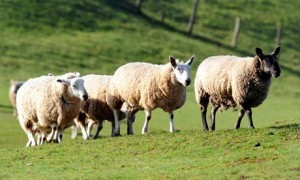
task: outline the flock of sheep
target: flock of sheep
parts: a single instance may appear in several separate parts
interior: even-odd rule
[[[105,120],[110,121],[112,125],[112,136],[120,136],[120,120],[127,118],[127,134],[133,134],[132,124],[135,120],[135,114],[142,109],[145,113],[145,121],[141,134],[147,134],[151,113],[155,108],[160,108],[169,114],[170,124],[170,133],[174,132],[174,111],[184,105],[186,98],[186,87],[191,84],[190,68],[195,59],[194,55],[184,63],[170,56],[168,64],[158,65],[142,62],[128,63],[118,68],[112,76],[91,74],[82,77],[76,72],[71,72],[58,76],[52,74],[30,79],[25,82],[13,83],[10,92],[10,97],[19,121],[22,128],[28,136],[27,147],[40,145],[46,142],[61,142],[63,133],[66,128],[76,126],[80,128],[84,139],[88,139],[94,124],[99,125],[93,139],[97,138]],[[277,77],[281,74],[278,62],[279,46],[271,54],[264,54],[260,48],[256,48],[256,56],[243,58],[234,56],[215,56],[207,58],[199,65],[196,75],[194,84],[196,101],[200,105],[203,127],[204,131],[215,130],[215,114],[219,108],[227,109],[231,107],[235,108],[239,107],[240,111],[235,128],[238,129],[245,112],[248,116],[250,128],[254,128],[251,108],[259,106],[266,99],[271,82],[271,77]],[[206,114],[209,101],[211,105],[211,124],[209,128],[206,121]],[[72,136],[76,137],[78,128],[73,128]]]

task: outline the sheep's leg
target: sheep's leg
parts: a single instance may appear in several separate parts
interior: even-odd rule
[[[80,126],[82,134],[84,140],[88,140],[89,137],[86,131],[85,126]]]
[[[51,132],[47,137],[47,141],[46,139],[47,143],[50,143],[54,138],[55,133],[57,129],[57,125],[56,124],[52,124],[51,127]]]
[[[53,140],[54,143],[59,143],[58,136],[59,136],[59,132],[57,131],[59,131],[59,127],[58,127],[56,128],[55,128]]]
[[[252,112],[251,108],[247,109],[246,112],[248,117],[249,123],[249,127],[254,129],[255,128],[253,124],[252,117]]]
[[[92,129],[96,122],[93,120],[89,119],[87,127],[87,131],[86,129],[88,137],[90,137]],[[99,129],[99,124],[98,127]]]
[[[37,145],[41,145],[42,143],[42,137],[39,133],[37,136],[37,142],[36,140],[37,144]]]
[[[75,124],[71,126],[71,139],[75,139],[77,137],[78,131],[76,125]]]
[[[219,106],[214,106],[213,108],[212,106],[211,113],[211,130],[214,131],[215,130],[215,126],[216,114],[217,110],[221,107]]]
[[[114,136],[114,132],[115,126],[114,120],[111,124],[112,126],[112,131],[111,136]]]
[[[170,124],[170,130],[169,128],[171,134],[172,133],[175,131],[174,122],[174,116],[173,112],[169,112]]]
[[[202,118],[202,122],[204,131],[208,131],[209,130],[208,127],[207,123],[206,118],[207,109],[209,101],[209,96],[208,98],[204,98],[201,100],[200,101],[200,109]]]
[[[103,121],[99,121],[98,124],[97,130],[93,138],[96,139],[98,138],[99,134],[103,127]],[[114,128],[116,127],[112,126],[112,135],[113,137]]]
[[[114,116],[115,124],[113,136],[115,137],[116,136],[120,136],[120,127],[119,116],[120,110],[115,109],[113,110]]]
[[[46,133],[45,132],[41,132],[38,136],[38,141],[39,141],[38,145],[40,145],[44,144],[44,143],[46,140]]]
[[[58,143],[61,143],[62,141],[64,129],[62,128],[61,127],[58,131]]]
[[[33,132],[31,131],[27,131],[27,135],[29,140],[26,146],[27,147],[32,146],[36,146],[37,144],[34,138]]]
[[[134,133],[133,134],[133,129],[132,125],[135,119],[135,113],[138,111],[130,111],[127,116],[127,134],[129,135],[133,135]]]
[[[235,126],[236,129],[239,129],[240,128],[240,124],[243,117],[245,113],[245,111],[242,107],[241,110],[240,110],[237,122]]]
[[[148,128],[149,122],[151,118],[151,111],[149,111],[145,110],[145,120],[144,125],[142,129],[142,134],[146,134],[148,132]]]

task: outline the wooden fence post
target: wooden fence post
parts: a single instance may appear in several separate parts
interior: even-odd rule
[[[137,13],[141,13],[142,0],[136,0],[136,3],[135,4]]]
[[[194,26],[197,12],[198,4],[199,4],[199,0],[195,0],[194,3],[193,7],[193,11],[190,17],[188,25],[188,29],[187,31],[188,35],[191,35],[192,34],[193,26]]]
[[[277,29],[276,35],[275,44],[276,47],[274,48],[279,47],[280,47],[281,42],[281,38],[282,34],[281,26],[278,22],[277,26],[276,30]]]
[[[233,30],[232,42],[231,44],[233,48],[236,48],[237,44],[238,37],[240,25],[240,17],[236,17],[234,31]]]

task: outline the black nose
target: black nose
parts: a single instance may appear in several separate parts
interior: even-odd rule
[[[88,95],[83,95],[83,99],[85,102],[88,98]]]
[[[280,76],[280,72],[276,72],[278,73],[275,73],[275,78],[279,77]]]
[[[189,80],[186,80],[186,84],[187,86],[191,83],[191,79],[187,79]]]

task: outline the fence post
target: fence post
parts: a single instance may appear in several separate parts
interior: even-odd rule
[[[276,30],[277,29],[276,35],[275,44],[276,47],[274,48],[279,47],[280,47],[281,41],[281,35],[282,33],[281,26],[278,22],[277,26]]]
[[[197,12],[198,4],[199,4],[199,0],[195,0],[194,3],[193,7],[193,11],[190,17],[188,25],[188,29],[187,31],[188,35],[191,35],[192,34],[193,26],[194,26]]]
[[[238,37],[240,25],[240,17],[236,17],[234,31],[233,30],[232,42],[231,44],[233,48],[236,48],[237,44]]]
[[[137,13],[141,13],[142,0],[136,0],[136,3],[135,4]]]

